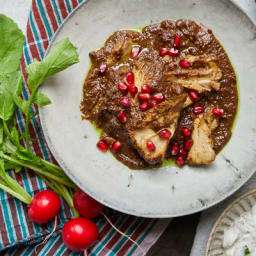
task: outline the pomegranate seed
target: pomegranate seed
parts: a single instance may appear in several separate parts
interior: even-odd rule
[[[156,106],[157,104],[158,103],[154,100],[151,100],[149,103],[150,108],[152,108]]]
[[[203,113],[204,112],[204,108],[201,106],[195,106],[193,110],[194,114],[198,115],[199,114]]]
[[[140,110],[142,111],[146,111],[148,108],[148,103],[145,101],[141,103],[140,106]]]
[[[131,57],[133,58],[137,57],[140,52],[141,49],[140,46],[133,46],[131,52]]]
[[[180,60],[180,63],[179,63],[182,68],[186,68],[186,69],[190,68],[191,65],[190,62],[184,59]]]
[[[216,107],[214,107],[212,111],[214,115],[219,116],[217,117],[222,117],[224,113],[224,109]]]
[[[107,68],[107,64],[106,63],[102,63],[99,68],[100,73],[103,74],[106,72]]]
[[[168,139],[166,140],[170,139],[171,135],[172,135],[170,131],[168,129],[164,129],[160,131],[159,130],[158,136],[159,134],[159,137],[163,139]]]
[[[194,142],[190,139],[186,141],[185,141],[184,145],[184,149],[187,151],[189,151],[190,150],[193,143]]]
[[[164,56],[168,54],[169,49],[167,48],[162,48],[159,52],[160,57],[161,56]]]
[[[134,73],[132,72],[128,72],[126,75],[126,80],[129,85],[134,84]]]
[[[180,54],[179,50],[175,49],[176,48],[171,48],[170,50],[169,48],[168,55],[172,57],[176,57]]]
[[[154,152],[156,148],[154,144],[150,139],[149,141],[147,141],[146,145],[149,151]]]
[[[139,101],[143,102],[144,101],[149,101],[150,97],[150,94],[148,93],[139,93],[138,97]]]
[[[174,47],[180,47],[181,43],[181,37],[177,35],[175,35],[174,38]]]
[[[171,154],[172,156],[176,156],[178,154],[179,150],[178,144],[176,143],[174,143],[171,147]]]
[[[127,118],[126,114],[122,111],[120,111],[117,116],[119,119],[121,123],[126,123],[127,122]]]
[[[149,85],[145,84],[144,83],[141,87],[141,92],[144,93],[149,93],[150,95],[151,91],[151,87]]]
[[[178,158],[177,156],[176,163],[179,167],[182,167],[185,163],[184,159],[182,158],[184,157],[179,156]]]
[[[136,95],[138,91],[138,89],[135,85],[131,84],[129,87],[129,91],[131,96],[134,98]]]
[[[121,83],[117,83],[119,84],[117,85],[120,92],[125,95],[128,93],[129,88],[127,84],[123,82],[119,82]]]
[[[112,149],[114,152],[118,152],[118,150],[119,150],[121,146],[121,142],[119,141],[115,141],[112,145]]]
[[[187,153],[182,147],[179,151],[179,155],[183,156],[184,158],[187,154]]]
[[[107,152],[108,148],[109,148],[108,145],[105,141],[101,140],[97,143],[97,145],[98,149],[102,151],[103,152]]]
[[[160,92],[161,93],[157,93],[152,96],[152,99],[158,102],[162,102],[164,99],[164,95]]]
[[[190,98],[193,102],[195,102],[199,99],[199,95],[196,91],[192,90],[191,89],[188,93]]]
[[[126,108],[129,108],[131,105],[129,98],[126,97],[122,97],[120,100],[120,104]]]
[[[189,129],[185,127],[182,128],[182,134],[183,132],[184,136],[188,137],[191,136],[191,132],[190,129]]]

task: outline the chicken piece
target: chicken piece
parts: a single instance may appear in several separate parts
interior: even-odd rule
[[[215,160],[216,155],[214,150],[213,149],[213,139],[212,141],[211,135],[212,131],[218,126],[218,120],[214,117],[212,113],[212,109],[207,109],[209,110],[206,110],[205,114],[201,114],[194,120],[193,125],[193,129],[192,136],[193,144],[188,154],[188,158],[187,159],[189,164],[192,165],[208,164],[213,161]]]
[[[218,81],[222,78],[222,73],[218,66],[217,66],[215,58],[211,57],[207,57],[202,55],[203,56],[187,56],[184,58],[191,63],[192,68],[188,69],[178,69],[174,71],[168,72],[165,74],[167,78],[171,83],[178,84],[186,88],[195,90],[200,93],[213,90],[219,91],[220,87],[220,83]]]

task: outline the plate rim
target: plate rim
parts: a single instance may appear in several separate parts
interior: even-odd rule
[[[44,113],[43,107],[39,107],[39,117],[42,129],[47,145],[57,162],[66,174],[77,186],[81,188],[92,197],[99,202],[106,206],[123,213],[132,215],[134,216],[150,218],[171,218],[189,215],[197,213],[203,211],[220,203],[229,197],[237,191],[253,176],[256,171],[256,169],[252,171],[252,173],[244,179],[241,179],[237,186],[232,189],[226,193],[220,196],[219,199],[203,206],[198,209],[193,209],[189,211],[175,214],[170,214],[166,213],[162,214],[156,214],[148,212],[140,213],[137,212],[132,209],[122,209],[118,208],[118,205],[112,206],[111,202],[107,202],[102,199],[98,199],[96,195],[82,184],[79,179],[74,176],[69,168],[66,168],[65,164],[59,155],[56,151],[53,145],[46,126],[43,111]],[[68,21],[75,15],[77,11],[91,0],[86,0],[77,6],[72,12],[63,22],[56,31],[52,38],[46,51],[44,58],[48,55],[52,47],[56,42],[56,40],[60,32]],[[230,3],[237,9],[248,19],[253,27],[256,28],[256,24],[250,16],[233,0],[228,0],[229,4]],[[41,92],[41,85],[39,89]],[[218,0],[222,2],[224,0]]]

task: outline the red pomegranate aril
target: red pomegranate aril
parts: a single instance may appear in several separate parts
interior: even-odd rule
[[[106,72],[107,68],[107,64],[106,63],[102,63],[99,68],[99,72],[102,74],[104,74]]]
[[[107,143],[105,141],[101,140],[100,140],[97,144],[98,149],[102,151],[103,152],[107,152],[109,147]]]
[[[169,138],[170,140],[171,135],[172,135],[170,131],[167,129],[162,129],[161,132],[160,130],[158,134],[160,138],[168,140]]]
[[[174,38],[174,46],[176,47],[180,47],[181,43],[181,37],[177,35],[175,35]]]
[[[120,104],[126,108],[129,108],[131,105],[129,98],[126,97],[122,97],[120,100]]]
[[[149,101],[150,97],[151,97],[149,93],[139,93],[138,97],[139,101],[144,102],[145,101]]]
[[[118,88],[121,93],[125,95],[128,93],[129,88],[127,84],[123,82],[119,82],[121,83],[118,83]]]
[[[148,108],[148,103],[145,101],[141,103],[140,106],[140,110],[142,111],[146,111]]]
[[[175,49],[176,48],[171,48],[170,50],[169,48],[168,55],[172,57],[176,57],[179,56],[180,53],[179,50]]]
[[[191,136],[191,132],[190,129],[189,129],[185,127],[183,127],[182,130],[183,135],[187,137]]]
[[[141,87],[141,92],[144,93],[149,93],[150,95],[151,91],[151,87],[149,85],[145,84],[144,83]]]
[[[198,115],[204,112],[204,108],[201,106],[195,106],[193,110],[194,114]]]
[[[199,95],[196,91],[192,90],[191,89],[188,93],[190,98],[193,102],[195,102],[199,99]]]
[[[127,118],[126,114],[122,111],[120,111],[117,116],[121,123],[126,123],[127,122]]]
[[[121,146],[121,142],[119,141],[115,141],[112,145],[112,149],[114,152],[118,152]]]
[[[214,115],[219,116],[217,117],[222,117],[224,113],[224,109],[216,107],[214,107],[212,111]]]
[[[171,147],[171,154],[172,156],[176,156],[178,154],[179,150],[178,144],[176,143],[174,143]]]
[[[179,156],[178,158],[177,156],[176,163],[179,167],[180,167],[184,166],[185,162],[183,158],[184,157]]]
[[[180,60],[180,63],[179,63],[181,67],[186,69],[190,68],[191,65],[190,62],[184,59]]]
[[[134,98],[136,95],[138,91],[138,89],[135,85],[131,84],[129,87],[129,91],[131,96]]]
[[[146,145],[149,151],[154,152],[156,148],[154,144],[150,139],[149,141],[147,141]]]
[[[133,46],[131,52],[131,57],[133,58],[137,57],[140,52],[141,49],[140,46]]]
[[[179,151],[179,155],[183,156],[184,158],[187,154],[187,153],[182,147]]]
[[[187,151],[189,151],[191,149],[193,142],[190,138],[189,140],[185,141],[184,145],[184,149]]]
[[[169,49],[167,48],[163,48],[159,51],[159,55],[163,57],[164,56],[168,55]]]
[[[128,72],[126,75],[126,80],[129,85],[134,84],[134,73],[132,72]]]
[[[149,101],[149,107],[152,108],[156,106],[157,104],[158,103],[154,100],[150,100],[152,101]]]
[[[164,99],[164,95],[160,92],[161,93],[157,93],[152,96],[152,99],[158,102],[162,102]]]

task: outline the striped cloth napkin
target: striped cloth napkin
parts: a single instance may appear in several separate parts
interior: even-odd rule
[[[58,215],[58,225],[56,231],[46,243],[36,245],[44,240],[45,236],[51,232],[53,228],[53,222],[46,225],[38,225],[30,221],[27,212],[27,206],[0,190],[0,255],[50,255],[80,255],[80,253],[73,253],[66,248],[62,241],[61,234],[62,227],[66,221],[72,217],[72,213],[66,204],[63,201],[62,209]],[[83,4],[84,0],[33,0],[31,9],[27,25],[27,31],[21,64],[21,68],[26,82],[25,66],[31,63],[33,58],[40,60],[44,58],[48,46],[55,33],[62,23],[72,12],[76,8]],[[147,219],[130,216],[113,211],[108,209],[107,213],[116,227],[127,234],[141,246],[146,253],[153,244],[154,244],[168,225],[169,220]],[[95,220],[100,232],[99,241],[88,252],[89,255],[118,255],[122,256],[129,255],[142,255],[142,252],[126,238],[115,232],[103,218],[99,218]],[[30,127],[30,136],[39,138],[30,145],[36,154],[47,160],[55,161],[48,148],[41,130],[40,121],[38,115],[32,121]],[[39,191],[46,189],[45,183],[30,170],[26,170],[19,173],[10,172],[10,175],[16,179],[32,196]],[[17,126],[20,132],[24,132],[24,117],[21,112],[17,111]],[[28,98],[29,91],[25,83],[22,94],[24,98]],[[35,107],[31,111],[36,112]]]

